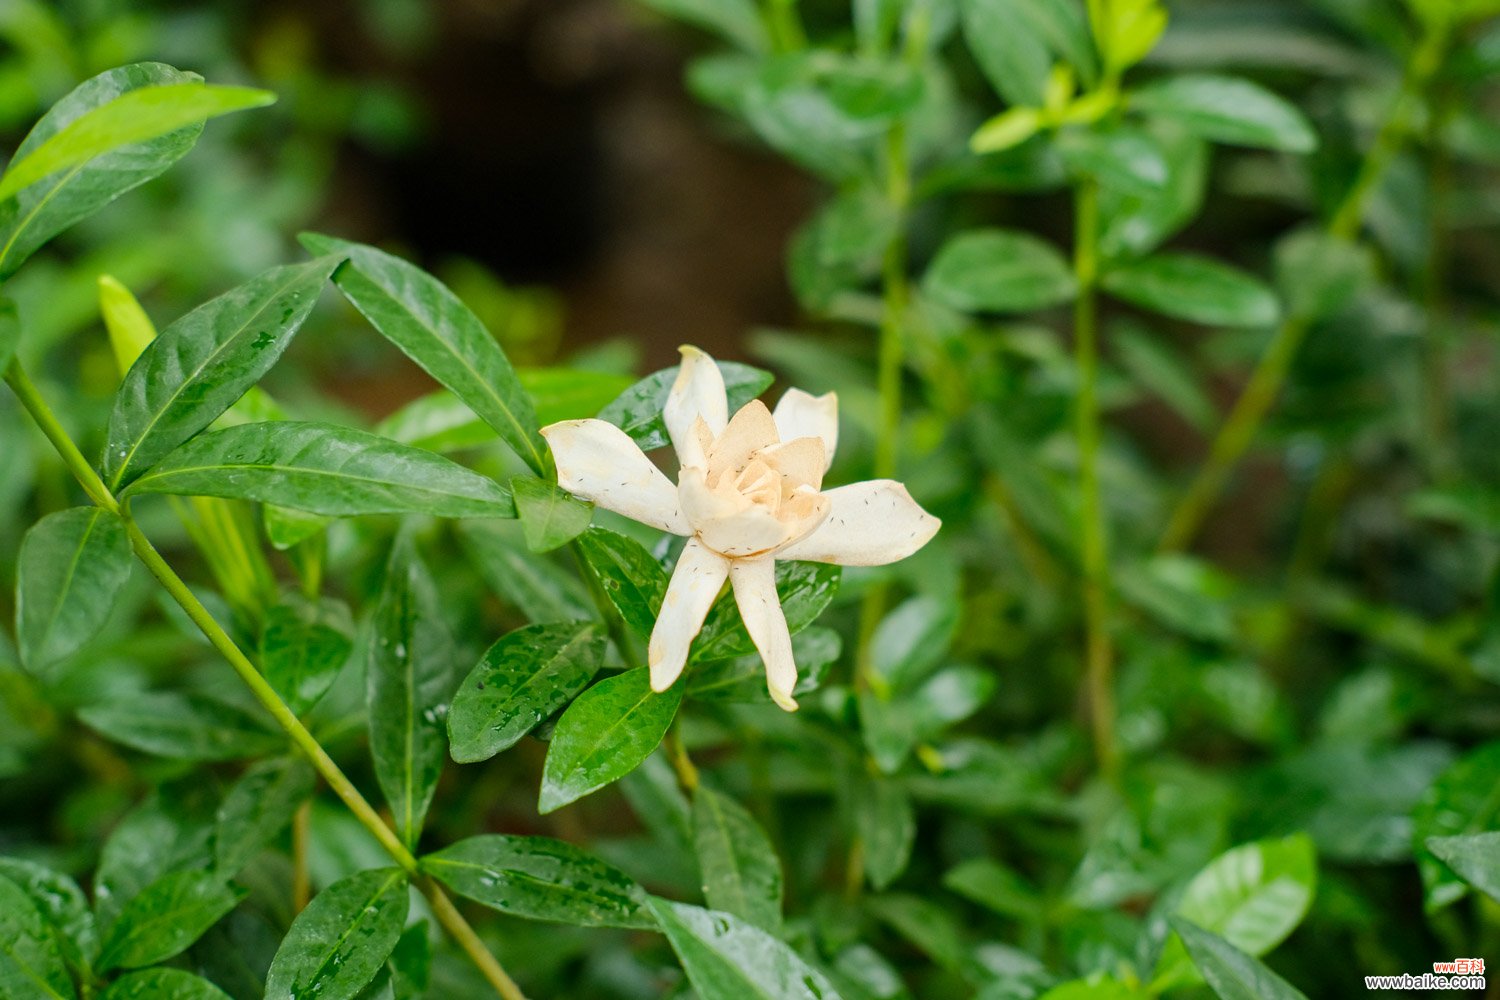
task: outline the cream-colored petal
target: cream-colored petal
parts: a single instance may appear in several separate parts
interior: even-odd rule
[[[751,507],[729,516],[695,524],[694,529],[697,537],[714,550],[726,556],[737,558],[767,553],[779,547],[791,537],[788,525],[762,507]]]
[[[764,403],[758,400],[752,400],[735,413],[723,431],[715,441],[708,460],[707,473],[710,482],[716,482],[722,475],[737,476],[747,466],[756,452],[776,444],[779,440],[774,419]]]
[[[663,415],[672,442],[681,464],[707,467],[707,458],[694,425],[700,417],[714,437],[724,432],[728,419],[728,403],[722,375],[713,357],[695,347],[685,345],[680,348],[681,360],[679,372],[664,406]]]
[[[787,441],[808,436],[820,438],[824,445],[824,472],[832,463],[838,440],[838,418],[837,395],[833,391],[817,397],[794,387],[786,391],[779,400],[773,414],[781,439]]]
[[[780,443],[761,450],[757,456],[779,472],[787,480],[790,490],[809,485],[815,490],[821,489],[823,476],[828,467],[823,441],[817,437],[807,436],[789,440],[783,439]]]
[[[679,501],[690,529],[696,530],[699,525],[730,517],[748,508],[751,503],[727,483],[718,489],[711,489],[707,484],[703,470],[696,467],[686,467],[680,470],[678,488]]]
[[[765,665],[769,692],[778,706],[788,711],[796,711],[797,704],[792,695],[797,682],[797,673],[789,631],[776,589],[773,559],[764,558],[753,560],[736,560],[730,564],[730,577],[736,601],[747,629]]]
[[[659,692],[669,689],[684,669],[692,641],[701,629],[706,616],[723,585],[729,570],[729,562],[694,538],[686,544],[672,575],[648,645],[648,661],[652,688]]]
[[[623,430],[603,420],[583,419],[554,423],[540,430],[551,448],[557,466],[559,486],[604,508],[659,529],[681,535],[691,534],[691,530],[680,506],[677,489]]]
[[[902,484],[889,480],[874,480],[836,488],[821,495],[832,504],[827,516],[816,530],[780,550],[777,559],[816,561],[843,565],[876,566],[898,561],[917,551],[933,537],[941,525],[940,520],[926,512],[915,502]]]

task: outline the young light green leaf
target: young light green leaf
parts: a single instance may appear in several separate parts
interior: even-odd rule
[[[648,671],[639,667],[611,677],[589,688],[572,703],[557,722],[546,758],[539,805],[542,814],[551,812],[614,781],[633,770],[660,744],[681,702],[684,686],[679,684],[663,694],[651,691]]]
[[[318,894],[294,921],[272,962],[266,980],[265,1000],[302,1000],[313,997],[323,1000],[352,1000],[373,980],[394,949],[403,931],[410,895],[406,873],[394,867],[362,871],[337,882]]]
[[[488,424],[539,475],[548,467],[533,405],[501,347],[479,319],[444,283],[414,265],[375,248],[308,232],[299,238],[313,253],[348,255],[348,264],[335,275],[335,284],[373,326],[439,382],[448,388]]]
[[[314,306],[321,288],[340,261],[335,255],[300,264],[273,268],[189,312],[160,333],[126,375],[117,394],[109,422],[103,470],[112,487],[127,484],[218,418],[272,367]]]
[[[177,969],[158,968],[131,973],[117,980],[101,995],[100,1000],[231,1000],[230,996],[211,982],[189,972]]]
[[[38,863],[16,858],[0,858],[0,878],[7,879],[27,894],[55,933],[60,952],[66,963],[85,974],[89,972],[99,944],[95,920],[84,893],[72,879]]]
[[[240,425],[204,434],[183,445],[130,485],[125,495],[151,493],[248,499],[328,516],[394,513],[428,514],[443,517],[514,517],[514,505],[508,492],[498,483],[430,452],[399,445],[369,433],[329,424],[287,421]]]
[[[575,497],[551,483],[530,476],[517,476],[512,479],[511,488],[518,516],[521,521],[528,546],[533,553],[544,553],[553,551],[576,537],[588,527],[593,515],[593,504]]]
[[[1500,830],[1482,833],[1442,837],[1428,837],[1424,843],[1427,850],[1460,876],[1464,881],[1495,899],[1500,899]],[[9,874],[1,867],[0,874]]]
[[[122,283],[110,275],[103,274],[98,277],[98,289],[100,312],[105,324],[118,369],[122,377],[156,338],[157,332],[154,325],[132,292]]]
[[[0,200],[0,280],[12,275],[33,252],[62,230],[87,217],[127,191],[159,175],[192,148],[202,131],[201,121],[171,132],[106,154],[50,176],[18,192],[14,198]],[[37,123],[14,153],[17,162],[30,156],[74,122],[129,92],[158,85],[178,85],[202,79],[195,74],[184,73],[162,63],[139,63],[106,71],[88,80],[57,102]]]
[[[1202,324],[1243,327],[1268,327],[1280,317],[1280,306],[1274,292],[1255,277],[1221,262],[1197,255],[1181,253],[1164,253],[1115,266],[1104,273],[1101,282],[1104,288],[1119,298],[1152,311]]]
[[[568,843],[544,837],[485,835],[468,838],[421,859],[422,869],[460,895],[509,915],[580,926],[601,927],[654,928],[654,921],[646,907],[646,892],[623,872]]]
[[[282,738],[237,707],[197,694],[154,692],[117,697],[85,708],[78,713],[81,721],[113,741],[156,756],[193,761],[218,761],[258,756],[273,752],[282,745]]]
[[[16,629],[22,662],[35,673],[77,652],[103,628],[120,592],[129,580],[132,550],[123,524],[118,516],[98,508],[74,508],[49,515],[31,527],[24,536],[18,558],[16,600]]]
[[[451,755],[456,762],[469,763],[485,760],[505,750],[579,693],[601,666],[607,641],[602,626],[591,621],[527,626],[507,634],[490,647],[456,692],[447,719]]]
[[[777,590],[790,634],[795,636],[817,620],[837,592],[842,576],[841,568],[827,564],[786,561],[776,565]],[[746,630],[737,604],[731,593],[714,605],[694,643],[691,655],[693,662],[710,661],[749,655],[757,651]]]
[[[749,997],[782,1000],[839,1000],[839,994],[823,974],[810,966],[790,947],[768,933],[729,914],[652,897],[649,904],[701,1000],[744,1000]]]
[[[216,872],[182,871],[166,875],[149,885],[126,905],[103,943],[98,963],[99,969],[136,968],[159,963],[177,955],[199,938],[205,931],[237,906],[246,891],[227,885]]]
[[[922,280],[925,294],[949,307],[969,312],[1025,312],[1056,306],[1072,299],[1076,286],[1067,261],[1049,244],[1024,232],[997,229],[982,229],[962,233],[949,240],[940,250]]]
[[[1206,982],[1222,1000],[1307,1000],[1305,995],[1256,959],[1220,936],[1207,931],[1182,918],[1172,918],[1170,924],[1184,944],[1189,955]]]
[[[1311,152],[1317,145],[1317,136],[1307,118],[1293,105],[1276,94],[1246,79],[1208,74],[1173,74],[1154,82],[1129,95],[1129,105],[1133,110],[1174,120],[1203,138],[1229,144],[1303,153]]]
[[[336,620],[327,601],[317,603],[293,599],[277,605],[267,612],[260,639],[260,668],[266,679],[295,713],[302,714],[318,702],[332,684],[349,659],[352,643],[345,624]]]
[[[17,1000],[71,1000],[76,994],[64,963],[53,931],[26,893],[6,877],[0,876],[0,996]]]
[[[768,837],[748,811],[729,797],[700,784],[693,795],[693,825],[695,850],[702,875],[705,895],[710,908],[730,913],[772,934],[779,934],[782,920],[783,877],[780,861]]]
[[[310,766],[300,756],[262,761],[254,765],[230,788],[218,810],[214,839],[217,871],[225,878],[235,878],[266,844],[288,827],[296,810],[313,793],[314,777]]]
[[[123,92],[117,97],[78,116],[34,148],[14,158],[0,178],[0,200],[9,198],[40,180],[123,148],[156,139],[213,117],[274,103],[275,95],[267,91],[246,87],[210,85],[199,80],[172,84],[147,86]]]
[[[368,645],[367,688],[371,750],[377,779],[393,811],[396,831],[408,845],[415,845],[440,774],[445,754],[444,718],[451,695],[455,664],[452,640],[445,625],[435,584],[408,535],[402,535],[394,547]]]
[[[642,449],[647,451],[665,446],[670,441],[662,414],[668,396],[680,369],[673,367],[658,371],[634,384],[598,412],[598,417],[618,426],[631,436]],[[741,363],[722,361],[717,363],[723,378],[731,414],[762,393],[770,386],[774,378],[770,372]]]
[[[577,542],[588,564],[608,598],[617,609],[628,626],[643,638],[650,635],[667,588],[668,578],[661,566],[638,542],[617,533],[595,526],[578,536]]]

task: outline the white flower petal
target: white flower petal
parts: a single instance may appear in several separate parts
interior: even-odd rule
[[[679,504],[677,489],[623,430],[603,420],[583,419],[555,423],[540,430],[551,448],[557,468],[559,486],[604,508],[659,529],[681,535],[691,534],[691,530]]]
[[[762,658],[766,669],[768,688],[773,700],[784,710],[795,711],[798,705],[792,696],[797,680],[797,673],[789,631],[776,589],[773,558],[737,560],[730,564],[730,577],[738,607],[747,630]]]
[[[737,476],[748,464],[757,451],[775,445],[778,441],[777,428],[771,413],[760,400],[752,400],[736,412],[714,443],[708,459],[707,474],[710,480],[716,482],[724,475]]]
[[[681,464],[707,467],[706,457],[693,425],[701,417],[714,437],[722,433],[728,421],[728,403],[722,374],[713,358],[696,347],[685,345],[679,349],[682,358],[678,375],[665,403],[663,415],[672,442]]]
[[[688,541],[674,570],[649,642],[648,653],[651,687],[658,692],[669,689],[684,669],[692,641],[701,629],[705,618],[729,573],[729,562],[694,538]]]
[[[818,397],[794,388],[786,391],[779,400],[773,414],[781,440],[788,441],[802,437],[819,437],[824,443],[825,470],[832,464],[838,440],[838,418],[837,395],[833,391]]]
[[[823,476],[828,467],[825,446],[820,438],[813,436],[806,436],[788,440],[784,438],[780,443],[761,449],[757,456],[782,475],[788,482],[788,488],[811,487],[814,491],[821,488]]]
[[[827,517],[817,529],[776,553],[777,559],[816,561],[843,565],[876,566],[898,561],[914,553],[934,537],[942,522],[925,511],[915,502],[902,484],[891,480],[874,480],[836,488],[821,495],[832,504]]]

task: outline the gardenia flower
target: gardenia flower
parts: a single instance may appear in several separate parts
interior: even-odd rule
[[[681,367],[662,413],[681,467],[676,487],[622,429],[599,419],[562,421],[541,430],[553,451],[561,487],[604,508],[689,539],[676,565],[649,643],[648,656],[652,689],[667,691],[683,671],[692,642],[727,578],[749,633],[765,664],[770,695],[786,711],[797,709],[792,694],[798,678],[789,632],[775,585],[776,560],[801,560],[860,566],[884,565],[908,557],[932,538],[942,523],[921,508],[898,481],[875,480],[822,491],[822,479],[830,464],[838,437],[836,394],[814,396],[793,388],[784,394],[773,413],[757,399],[730,416],[723,378],[713,358],[696,348],[684,346]]]

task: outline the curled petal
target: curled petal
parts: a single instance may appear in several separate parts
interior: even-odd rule
[[[686,663],[691,643],[702,627],[703,623],[729,572],[729,562],[695,539],[691,539],[684,548],[673,573],[649,642],[648,653],[651,687],[658,692],[667,690],[679,677]]]
[[[837,488],[821,495],[831,506],[820,527],[775,553],[777,559],[815,561],[842,565],[875,566],[899,561],[917,551],[933,537],[941,525],[941,521],[924,510],[915,502],[902,484],[889,480],[873,480]]]
[[[773,414],[781,440],[786,441],[808,436],[820,438],[824,446],[824,472],[832,463],[838,439],[837,396],[833,391],[817,397],[796,388],[787,390],[778,402]]]
[[[672,442],[682,465],[706,466],[706,456],[694,425],[701,417],[714,437],[722,433],[728,421],[728,403],[722,374],[713,358],[696,347],[684,345],[679,350],[682,358],[678,374],[664,406],[663,415]]]
[[[748,464],[757,451],[776,444],[778,440],[776,425],[770,412],[760,400],[752,400],[735,413],[715,442],[708,458],[707,473],[710,481],[716,481],[723,475],[737,476]]]
[[[559,486],[604,508],[665,531],[685,535],[692,533],[679,504],[677,489],[623,430],[603,420],[583,419],[555,423],[541,430],[551,448],[557,466]]]
[[[800,487],[810,487],[814,490],[820,490],[824,474],[828,466],[823,441],[817,437],[807,436],[789,440],[784,438],[780,443],[762,449],[758,456],[781,474],[787,482],[788,488],[794,490]]]
[[[788,627],[775,584],[774,559],[763,558],[755,560],[736,560],[730,564],[730,577],[736,601],[747,630],[762,658],[766,669],[768,689],[775,703],[786,711],[795,711],[798,705],[791,695],[798,679]]]

